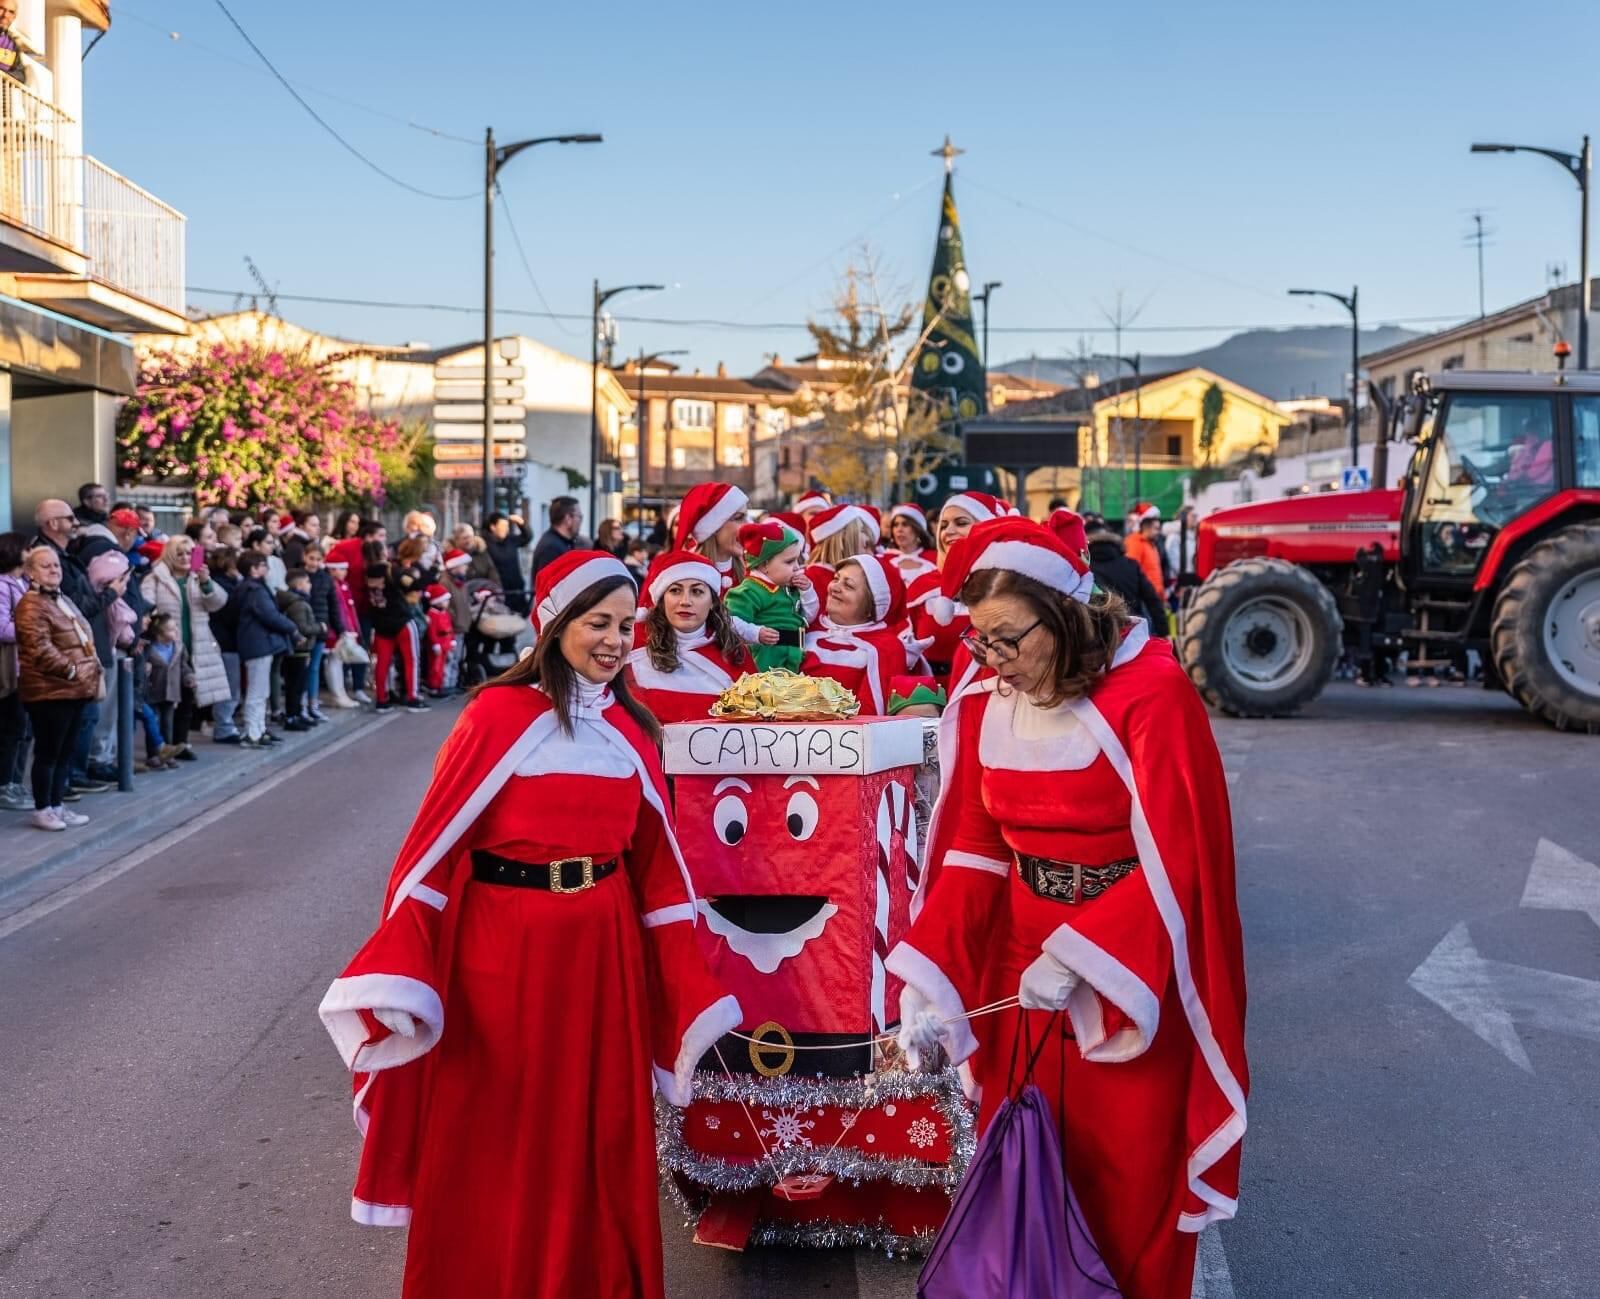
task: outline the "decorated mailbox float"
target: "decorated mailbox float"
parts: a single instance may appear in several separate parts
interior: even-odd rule
[[[923,724],[915,719],[847,718],[855,704],[826,683],[768,673],[747,677],[718,706],[727,716],[665,727],[664,758],[673,785],[679,843],[696,876],[702,947],[715,976],[744,1006],[748,1019],[700,1062],[693,1103],[683,1111],[660,1106],[660,1162],[695,1220],[697,1242],[737,1249],[753,1244],[868,1245],[907,1251],[925,1243],[943,1220],[973,1145],[972,1122],[953,1070],[927,1076],[903,1070],[885,1033],[896,1016],[900,982],[885,972],[884,958],[905,930],[918,867],[913,778],[923,761]]]

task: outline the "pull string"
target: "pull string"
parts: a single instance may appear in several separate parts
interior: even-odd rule
[[[726,1035],[771,1051],[810,1051],[814,1052],[855,1050],[895,1041],[898,1034],[889,1033],[868,1037],[865,1041],[857,1042],[818,1044],[784,1044],[756,1038],[736,1031],[731,1031]],[[1018,1006],[1019,998],[1014,995],[964,1013],[941,1020],[943,1026],[1001,1012]]]

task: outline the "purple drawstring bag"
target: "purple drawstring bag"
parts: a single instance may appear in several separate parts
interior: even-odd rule
[[[1107,1299],[1122,1294],[1100,1255],[1066,1177],[1054,1119],[1045,1096],[1025,1078],[1019,1093],[1003,1100],[980,1142],[919,1277],[917,1299]],[[1027,1069],[1030,1075],[1038,1053],[1033,1052]]]

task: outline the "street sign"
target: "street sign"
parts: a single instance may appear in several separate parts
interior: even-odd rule
[[[474,463],[444,463],[435,465],[433,473],[435,478],[441,480],[479,480],[482,476],[482,465]],[[496,462],[494,475],[499,478],[513,478],[518,475],[519,465]]]
[[[436,444],[433,449],[433,458],[439,462],[455,462],[474,461],[482,463],[482,441],[475,444],[467,442],[449,442]],[[519,442],[497,442],[493,445],[494,457],[499,460],[518,461],[528,458],[526,444]]]
[[[481,378],[475,381],[452,381],[436,382],[433,395],[435,401],[443,402],[462,401],[481,401],[483,396],[483,382]],[[502,383],[497,371],[491,396],[492,401],[497,404],[522,401],[525,397],[525,388],[519,383]]]
[[[480,365],[435,365],[433,374],[436,382],[476,380],[481,387],[484,377],[484,366]],[[526,378],[526,369],[522,366],[497,363],[493,370],[495,380],[517,381]]]
[[[431,426],[431,432],[436,441],[474,441],[481,444],[483,437],[483,424],[479,423],[436,423]],[[524,441],[528,435],[524,424],[496,423],[494,427],[494,438],[498,441]]]
[[[1370,471],[1366,466],[1343,467],[1341,478],[1341,486],[1343,490],[1352,491],[1364,491],[1370,489]]]
[[[482,402],[475,404],[436,404],[432,411],[432,420],[442,422],[482,422],[484,417]],[[497,423],[515,423],[523,421],[527,415],[525,406],[518,404],[501,404],[497,402],[493,406],[493,421]]]

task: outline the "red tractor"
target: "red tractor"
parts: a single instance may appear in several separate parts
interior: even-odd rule
[[[1190,676],[1211,706],[1238,716],[1285,716],[1317,697],[1347,649],[1364,673],[1382,675],[1403,650],[1412,669],[1449,668],[1477,649],[1489,680],[1557,728],[1600,734],[1600,373],[1509,373],[1452,371],[1416,380],[1415,390],[1393,406],[1390,432],[1408,437],[1415,446],[1401,489],[1327,493],[1245,505],[1215,513],[1201,523],[1196,553],[1199,579],[1181,611],[1176,648]]]

